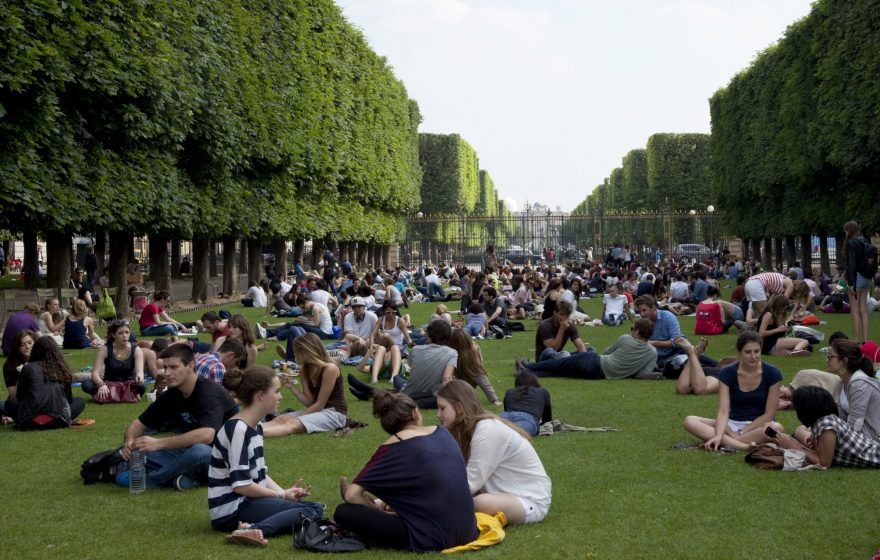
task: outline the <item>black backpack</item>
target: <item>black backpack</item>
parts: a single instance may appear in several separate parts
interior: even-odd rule
[[[125,469],[126,465],[121,453],[122,446],[114,449],[100,452],[95,454],[84,461],[81,465],[81,475],[86,486],[100,482],[111,483],[115,482],[116,475]]]
[[[876,246],[865,240],[863,240],[863,248],[861,257],[857,263],[857,272],[862,276],[868,279],[873,279],[877,273],[878,269],[878,250]]]

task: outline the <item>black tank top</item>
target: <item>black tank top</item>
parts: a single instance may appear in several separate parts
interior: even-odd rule
[[[116,358],[114,354],[113,345],[112,341],[107,343],[108,356],[105,361],[104,376],[104,381],[124,381],[136,379],[136,374],[134,370],[134,354],[136,346],[133,342],[131,345],[131,350],[127,359],[121,361]]]

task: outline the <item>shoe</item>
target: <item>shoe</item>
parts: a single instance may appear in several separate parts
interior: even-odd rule
[[[267,338],[267,332],[265,327],[258,323],[254,325],[254,328],[258,339],[263,339]]]
[[[513,337],[511,336],[513,335],[507,334],[502,338],[507,339],[509,339]]]
[[[117,474],[115,480],[118,485],[128,488],[130,485],[130,472],[127,470]]]
[[[256,546],[264,549],[268,544],[268,540],[264,538],[261,529],[247,529],[239,529],[234,531],[225,537],[227,542],[233,544],[238,544],[250,546]]]
[[[724,445],[719,448],[719,453],[723,455],[728,455],[735,454],[739,452],[739,449],[736,448],[731,446]]]
[[[185,475],[180,475],[174,479],[173,485],[174,489],[182,492],[188,490],[195,488],[199,486],[199,482],[196,480]]]
[[[526,368],[527,360],[523,358],[517,358],[515,361],[515,371],[517,375],[526,372]]]

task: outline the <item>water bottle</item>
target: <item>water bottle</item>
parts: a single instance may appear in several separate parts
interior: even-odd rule
[[[145,455],[143,451],[136,451],[132,450],[130,456],[129,479],[129,489],[131,494],[139,494],[144,492],[146,488]]]

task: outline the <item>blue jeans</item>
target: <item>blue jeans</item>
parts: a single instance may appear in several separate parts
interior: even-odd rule
[[[427,295],[430,299],[436,296],[440,298],[446,298],[446,294],[442,286],[443,285],[428,284],[427,289]]]
[[[536,362],[543,362],[547,360],[553,360],[557,359],[566,358],[571,355],[568,351],[563,351],[557,352],[554,348],[550,348],[545,348],[539,356]]]
[[[512,422],[520,427],[529,434],[533,436],[537,435],[539,431],[539,426],[534,416],[528,413],[519,411],[504,411],[499,416]]]
[[[280,534],[288,534],[292,532],[295,524],[298,530],[302,518],[321,519],[324,514],[324,504],[316,502],[304,501],[295,502],[276,498],[246,498],[239,504],[236,520],[232,521],[227,525],[215,526],[215,529],[223,531],[232,531],[238,528],[238,521],[251,524],[251,528],[260,529],[265,537],[269,537]]]
[[[472,324],[466,324],[464,327],[465,332],[472,336],[476,336],[480,335],[481,327],[480,325]]]
[[[588,348],[586,352],[578,352],[564,358],[540,361],[536,363],[525,365],[526,369],[539,377],[569,377],[587,379],[605,379],[601,369],[600,355],[592,348]]]
[[[154,488],[164,486],[171,486],[177,476],[184,475],[203,482],[207,481],[208,469],[211,458],[212,446],[204,444],[196,444],[187,448],[161,450],[146,453],[147,488]]]
[[[288,323],[283,326],[267,330],[267,336],[274,336],[280,340],[287,340],[305,334],[304,330],[294,323]]]
[[[279,340],[286,340],[285,360],[289,362],[295,361],[295,357],[293,347],[293,341],[298,337],[303,335],[307,332],[298,326],[292,324],[277,336]]]
[[[623,322],[625,318],[625,314],[616,315],[612,313],[605,316],[602,321],[604,325],[613,326],[620,326]]]
[[[176,325],[172,324],[165,324],[163,325],[154,325],[147,327],[141,329],[141,336],[159,336],[167,334],[177,335],[178,331]]]

